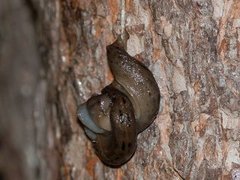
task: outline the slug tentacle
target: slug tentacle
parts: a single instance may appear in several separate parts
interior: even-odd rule
[[[151,124],[158,113],[160,100],[160,92],[157,84],[151,72],[143,64],[132,57],[124,50],[120,41],[118,40],[111,45],[107,46],[107,54],[109,66],[115,80],[108,86],[103,89],[100,95],[93,96],[86,102],[79,107],[78,114],[78,118],[84,126],[85,133],[92,140],[96,153],[105,164],[116,167],[126,163],[134,154],[137,144],[137,134],[141,132]]]

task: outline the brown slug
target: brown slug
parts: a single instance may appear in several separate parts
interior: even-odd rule
[[[100,95],[93,96],[86,102],[81,105],[78,110],[78,117],[81,123],[83,124],[85,132],[92,142],[98,156],[106,165],[117,167],[127,162],[134,154],[137,144],[137,135],[148,127],[153,121],[158,113],[160,100],[160,92],[157,84],[152,74],[147,67],[128,54],[124,49],[121,41],[119,39],[107,47],[107,57],[109,66],[115,80],[108,86],[103,89]]]

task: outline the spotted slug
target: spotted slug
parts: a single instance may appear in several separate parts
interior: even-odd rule
[[[127,162],[133,155],[136,149],[137,143],[137,135],[148,127],[153,121],[158,113],[160,100],[160,92],[157,84],[152,74],[148,68],[127,53],[123,48],[122,41],[118,39],[112,44],[107,47],[107,57],[109,66],[114,78],[113,82],[102,90],[100,95],[94,95],[86,102],[80,105],[77,113],[79,119],[83,126],[85,133],[92,142],[98,157],[107,165],[114,167],[120,166]]]

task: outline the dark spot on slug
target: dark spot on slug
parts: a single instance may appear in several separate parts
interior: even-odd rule
[[[128,147],[131,148],[132,144],[130,143],[128,143]]]
[[[126,143],[122,142],[122,145],[121,148],[123,152],[125,149],[125,144]]]
[[[112,59],[108,60],[112,63],[113,63],[113,60]]]
[[[123,103],[126,104],[126,102],[125,98],[122,98]]]
[[[113,101],[117,100],[116,99],[116,97],[113,93],[112,100]]]
[[[121,110],[119,110],[119,115],[122,116],[123,116],[123,114]]]

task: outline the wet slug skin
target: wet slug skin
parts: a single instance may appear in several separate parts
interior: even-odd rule
[[[109,66],[114,78],[113,82],[102,90],[100,95],[93,96],[86,102],[80,105],[77,113],[80,121],[83,124],[85,132],[88,137],[92,142],[98,156],[104,164],[114,167],[119,167],[128,161],[134,154],[137,144],[137,134],[145,130],[153,121],[158,113],[160,100],[160,92],[157,84],[150,70],[144,65],[128,54],[123,48],[122,41],[119,39],[107,47],[107,57]]]

